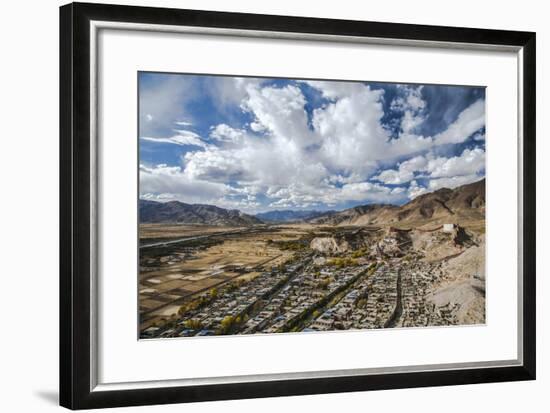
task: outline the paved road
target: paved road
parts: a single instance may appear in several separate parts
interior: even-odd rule
[[[275,226],[263,226],[261,227],[255,227],[233,230],[227,231],[215,232],[203,235],[194,236],[165,241],[161,241],[140,245],[140,249],[163,246],[185,242],[201,239],[206,239],[211,237],[229,235],[233,235],[251,233],[260,233],[278,228]]]
[[[400,320],[402,315],[403,310],[402,301],[402,285],[401,272],[399,269],[396,288],[397,290],[396,306],[394,311],[390,318],[387,321],[384,326],[384,328],[389,328],[396,327]]]
[[[244,233],[251,231],[245,228],[244,230],[235,230],[231,231],[219,232],[203,235],[181,238],[173,240],[156,242],[142,245],[138,248],[142,249],[161,246],[165,246],[173,244],[181,243],[200,239],[204,239],[215,236],[232,235]]]

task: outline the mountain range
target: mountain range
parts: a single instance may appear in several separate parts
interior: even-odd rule
[[[189,204],[177,201],[161,202],[140,199],[139,204],[139,214],[141,223],[173,223],[204,224],[222,226],[250,226],[264,223],[257,218],[251,215],[245,214],[238,210],[229,210],[211,205],[199,204]]]
[[[421,195],[404,205],[400,206],[385,204],[373,204],[351,208],[325,216],[320,217],[307,221],[311,223],[333,225],[381,225],[401,222],[418,224],[429,221],[441,223],[468,220],[483,220],[485,216],[485,178],[479,181],[452,189],[444,188]]]
[[[306,222],[314,224],[335,225],[381,225],[401,222],[418,224],[424,222],[453,222],[463,220],[483,220],[485,216],[485,179],[453,189],[443,188],[433,192],[421,195],[409,202],[401,206],[386,204],[373,204],[358,206],[341,211],[319,211],[287,210],[271,211],[253,215],[245,214],[238,210],[230,210],[210,205],[198,204],[188,204],[177,201],[172,201],[163,203],[154,201],[144,200],[139,201],[140,223],[176,223],[203,224],[225,226],[248,226],[274,222]]]

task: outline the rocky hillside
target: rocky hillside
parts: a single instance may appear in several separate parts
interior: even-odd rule
[[[384,221],[390,221],[391,218],[399,208],[398,206],[383,204],[371,204],[369,205],[359,206],[308,220],[308,222],[317,224],[338,225],[362,225],[375,224]]]
[[[480,181],[453,189],[443,188],[434,192],[422,195],[416,198],[407,204],[401,207],[397,215],[398,221],[409,220],[416,220],[444,218],[454,220],[451,218],[460,218],[483,219],[485,210],[485,179]]]
[[[309,220],[310,223],[333,225],[378,225],[404,223],[413,223],[417,224],[422,222],[431,223],[458,223],[464,220],[483,220],[485,215],[485,178],[480,181],[453,189],[443,188],[431,193],[424,194],[401,206],[375,204],[360,206]]]
[[[198,224],[226,226],[247,226],[261,224],[264,222],[253,216],[245,214],[237,210],[229,210],[211,205],[195,204],[188,204],[177,201],[172,201],[164,203],[146,200],[139,200],[139,214],[141,223],[175,223]]]
[[[177,223],[200,224],[227,226],[245,226],[261,224],[265,222],[305,222],[324,225],[385,225],[410,224],[416,226],[421,226],[425,224],[462,223],[466,220],[483,220],[485,215],[485,179],[476,182],[453,189],[444,188],[422,195],[402,206],[383,204],[374,204],[359,206],[338,212],[302,211],[283,210],[266,212],[254,216],[245,214],[237,210],[229,210],[211,205],[195,204],[188,204],[177,201],[172,201],[164,203],[145,200],[139,200],[140,223]]]

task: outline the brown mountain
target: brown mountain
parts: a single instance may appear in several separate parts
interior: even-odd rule
[[[443,188],[431,193],[425,194],[418,197],[401,207],[397,217],[399,221],[407,221],[429,219],[436,220],[440,218],[453,219],[467,218],[472,219],[483,219],[485,210],[485,179],[474,183],[461,186],[454,189]]]
[[[485,219],[485,178],[477,182],[452,189],[444,188],[419,196],[408,203],[401,206],[385,204],[374,204],[359,206],[337,212],[329,212],[311,219],[303,219],[312,224],[337,225],[387,225],[403,223],[418,226],[425,224],[460,223],[467,221],[480,221]],[[229,210],[211,205],[197,204],[188,204],[177,201],[172,201],[164,203],[140,199],[139,204],[140,223],[178,223],[232,226],[246,226],[263,224],[262,220],[254,216],[248,215],[236,210]]]
[[[177,201],[164,202],[160,202],[145,200],[139,200],[139,214],[141,223],[176,223],[197,224],[227,226],[247,226],[261,224],[264,222],[253,216],[245,214],[237,210],[229,210],[211,205],[197,204],[188,204]]]
[[[443,188],[436,191],[419,196],[408,203],[401,206],[382,204],[375,204],[355,207],[308,221],[317,224],[340,225],[379,225],[401,223],[413,223],[417,224],[428,223],[457,223],[467,220],[483,220],[485,215],[485,178],[477,182],[461,186],[454,189]]]
[[[316,218],[308,220],[308,222],[317,224],[338,225],[364,225],[381,221],[385,221],[394,216],[396,211],[399,210],[399,206],[384,204],[369,204],[371,205],[356,206],[356,207],[333,213]]]

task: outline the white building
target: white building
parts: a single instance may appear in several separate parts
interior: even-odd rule
[[[443,232],[445,232],[449,233],[454,231],[455,225],[456,224],[448,223],[447,224],[443,224]]]

